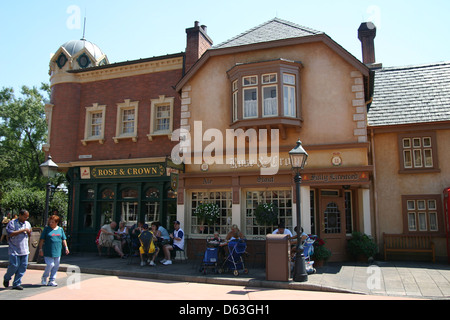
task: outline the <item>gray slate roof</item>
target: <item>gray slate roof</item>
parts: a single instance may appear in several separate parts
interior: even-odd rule
[[[213,47],[213,49],[217,49],[265,42],[277,40],[322,34],[322,32],[309,28],[298,25],[288,21],[277,18],[274,18],[241,34]]]
[[[369,126],[381,126],[420,123],[446,121],[450,121],[450,62],[442,62],[433,64],[399,67],[393,67],[380,69],[375,72],[375,76],[374,99],[368,113],[368,122]]]

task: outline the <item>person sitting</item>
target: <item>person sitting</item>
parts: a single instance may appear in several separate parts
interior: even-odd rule
[[[171,238],[168,231],[162,226],[160,222],[155,222],[157,226],[157,230],[159,231],[160,236],[162,245],[169,244],[171,239]]]
[[[275,234],[288,235],[289,237],[290,240],[293,236],[290,230],[286,228],[285,227],[284,223],[279,223],[278,226],[279,227],[275,230],[274,230],[272,234]]]
[[[165,258],[160,262],[164,264],[164,265],[168,265],[172,264],[171,257],[171,251],[184,251],[184,232],[180,227],[180,222],[175,220],[174,225],[174,230],[173,234],[170,234],[170,238],[173,239],[173,244],[167,244],[163,246],[163,249]]]
[[[115,234],[114,230],[117,226],[117,223],[113,221],[109,224],[106,224],[101,228],[99,237],[98,246],[99,256],[101,256],[101,247],[114,248],[118,255],[124,260],[125,256],[122,251],[121,246],[121,241],[115,238],[119,238],[119,236]]]
[[[231,228],[231,231],[227,234],[226,239],[226,241],[229,241],[237,239],[245,239],[245,237],[243,233],[241,232],[236,224],[233,224]]]
[[[159,248],[155,246],[154,241],[156,239],[155,235],[151,232],[150,233],[148,224],[144,224],[143,227],[143,231],[138,235],[141,246],[139,248],[140,255],[141,261],[141,266],[145,266],[144,257],[146,255],[153,255],[152,259],[150,261],[150,257],[147,257],[147,263],[152,266],[156,266],[154,261],[159,252]]]

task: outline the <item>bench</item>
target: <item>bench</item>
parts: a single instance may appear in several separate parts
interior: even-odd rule
[[[432,257],[432,262],[435,263],[435,246],[432,241],[432,236],[420,235],[391,234],[390,234],[383,233],[384,245],[384,257],[387,262],[387,254],[390,253],[400,252],[415,253],[431,253]]]

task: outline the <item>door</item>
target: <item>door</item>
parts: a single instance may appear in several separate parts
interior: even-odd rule
[[[323,196],[322,194],[320,202],[320,237],[326,241],[326,246],[331,250],[332,254],[330,261],[342,261],[346,260],[346,235],[345,206],[343,197],[335,196]]]

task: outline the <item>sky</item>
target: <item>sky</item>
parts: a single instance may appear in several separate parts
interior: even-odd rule
[[[361,61],[361,44],[357,37],[357,30],[362,22],[373,21],[377,27],[377,35],[375,39],[376,60],[386,67],[412,65],[450,61],[450,25],[447,18],[450,13],[450,0],[391,0],[385,1],[367,0],[327,0],[315,1],[293,0],[229,0],[225,1],[201,0],[192,1],[182,0],[129,0],[125,1],[111,0],[1,0],[0,5],[0,88],[12,87],[18,95],[22,85],[39,87],[42,82],[49,82],[49,62],[51,57],[65,42],[82,38],[84,21],[86,16],[85,38],[99,46],[112,63],[184,52],[186,44],[186,28],[193,27],[196,20],[208,27],[208,34],[216,45],[276,17],[323,32]]]

